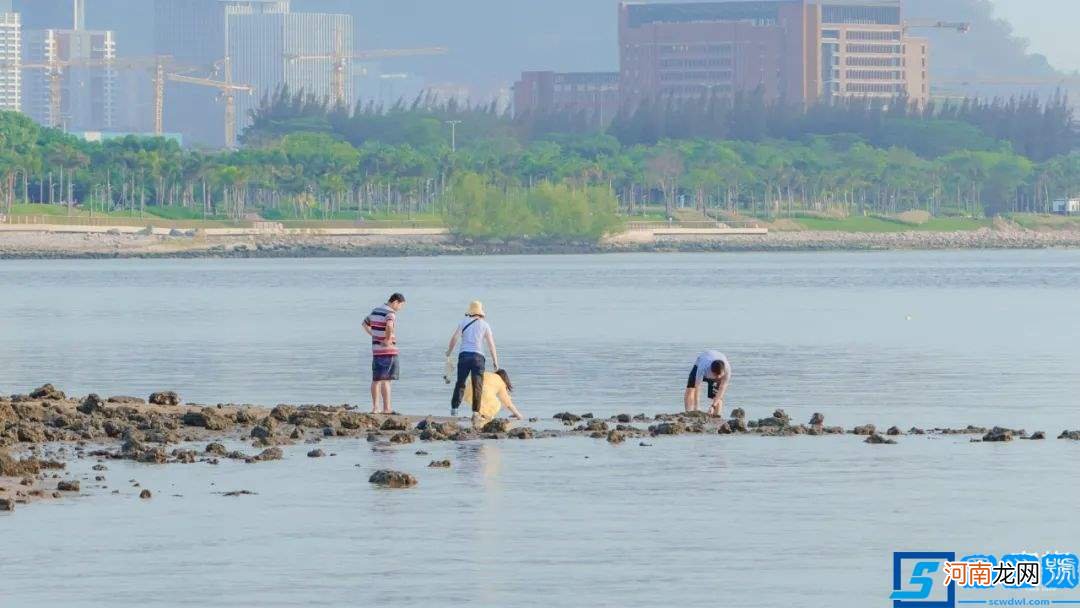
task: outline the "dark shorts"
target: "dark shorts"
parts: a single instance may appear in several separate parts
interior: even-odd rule
[[[718,383],[714,380],[710,380],[706,378],[704,381],[707,385],[708,389],[708,398],[713,399],[717,397]],[[697,388],[696,378],[697,380],[698,367],[695,365],[691,370],[687,383],[687,388]]]
[[[399,379],[399,364],[397,355],[383,355],[381,356],[374,356],[372,362],[372,377],[373,381],[390,381]]]

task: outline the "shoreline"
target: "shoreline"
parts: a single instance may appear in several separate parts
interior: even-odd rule
[[[670,236],[630,233],[615,236],[596,244],[528,241],[468,241],[444,235],[382,235],[342,236],[312,235],[182,236],[108,233],[82,234],[35,232],[0,232],[0,260],[63,259],[329,258],[466,256],[475,255],[531,255],[702,252],[789,252],[914,250],[941,251],[947,250],[1080,248],[1080,231],[1044,231],[984,228],[965,232],[924,232],[862,233],[809,231],[773,232],[763,235],[692,235]]]
[[[907,436],[967,436],[969,442],[1007,442],[1015,440],[1044,440],[1053,435],[999,427],[921,428],[883,430],[870,423],[848,429],[826,425],[825,415],[816,412],[806,424],[794,421],[781,409],[756,420],[739,407],[729,411],[730,419],[699,412],[646,415],[624,413],[606,417],[565,412],[544,420],[513,421],[501,417],[475,429],[469,419],[427,415],[373,414],[345,405],[278,405],[272,408],[246,404],[203,405],[184,402],[174,391],[157,392],[146,399],[122,396],[103,398],[95,394],[71,398],[48,383],[26,395],[0,396],[0,512],[14,512],[20,505],[81,495],[84,489],[108,491],[107,462],[125,460],[149,465],[196,464],[216,465],[225,459],[254,465],[286,458],[282,446],[311,446],[307,456],[314,459],[328,456],[319,446],[336,438],[366,439],[375,451],[412,450],[430,443],[549,439],[581,437],[616,446],[637,440],[642,447],[652,447],[651,441],[682,435],[781,437],[853,436],[869,445],[890,445]],[[91,473],[77,477],[66,466],[80,460],[95,461]],[[1080,431],[1065,430],[1057,438],[1080,441]],[[250,450],[229,450],[222,442],[252,446]],[[392,480],[411,475],[390,470]],[[430,467],[447,467],[447,463],[432,461]]]

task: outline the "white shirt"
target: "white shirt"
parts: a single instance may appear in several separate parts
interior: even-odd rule
[[[720,379],[711,370],[712,364],[716,361],[722,361],[725,365],[725,370],[728,380],[730,380],[732,372],[730,364],[726,355],[718,351],[710,350],[702,353],[698,356],[695,364],[697,368],[696,381],[698,385],[704,380],[716,381]]]
[[[468,317],[460,322],[459,329],[461,336],[459,352],[484,353],[484,337],[491,332],[491,326],[482,318]]]

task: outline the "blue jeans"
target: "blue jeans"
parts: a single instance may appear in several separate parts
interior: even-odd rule
[[[454,388],[451,404],[452,409],[456,410],[460,405],[463,399],[466,383],[471,374],[473,394],[473,412],[479,412],[483,389],[483,376],[485,372],[486,360],[482,354],[473,352],[461,352],[458,359],[457,370],[457,381]]]

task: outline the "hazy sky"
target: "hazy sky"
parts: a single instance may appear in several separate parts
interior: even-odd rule
[[[1021,36],[1030,40],[1032,51],[1046,55],[1052,64],[1059,69],[1068,71],[1080,70],[1080,46],[1077,42],[1075,26],[1080,20],[1080,0],[993,0],[999,16],[1011,22],[1016,32]]]

